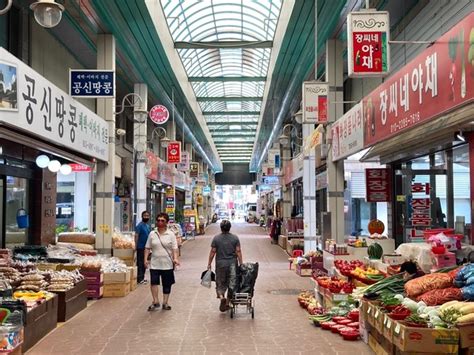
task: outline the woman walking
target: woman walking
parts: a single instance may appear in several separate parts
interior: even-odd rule
[[[151,292],[153,299],[153,303],[148,307],[148,311],[152,311],[157,310],[160,306],[158,295],[158,287],[161,281],[163,296],[162,310],[170,310],[171,308],[168,303],[171,290],[171,286],[175,283],[174,272],[174,267],[179,265],[178,254],[178,247],[176,238],[174,233],[168,229],[169,216],[165,213],[159,213],[156,218],[156,228],[151,232],[146,243],[144,259],[146,268],[150,267],[150,276]],[[148,262],[148,257],[151,252],[151,260]]]

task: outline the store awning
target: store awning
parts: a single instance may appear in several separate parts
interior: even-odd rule
[[[470,104],[449,113],[422,125],[413,128],[408,131],[373,146],[361,159],[362,162],[379,161],[384,164],[403,159],[426,155],[433,152],[445,149],[453,145],[455,138],[455,133],[462,129],[463,132],[474,131],[474,126],[471,122],[474,116],[474,105]]]

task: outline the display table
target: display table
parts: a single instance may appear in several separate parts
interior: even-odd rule
[[[37,306],[27,313],[25,322],[24,333],[24,342],[22,348],[25,352],[38,342],[41,339],[52,330],[56,328],[58,315],[58,297],[54,296],[53,298]]]
[[[81,311],[87,307],[87,281],[84,279],[76,284],[74,288],[64,292],[55,292],[58,296],[58,319],[57,317],[58,322],[64,322],[68,320]]]
[[[345,260],[349,261],[354,260],[358,260],[359,258],[360,257],[354,255],[348,254],[341,255],[333,254],[325,250],[323,252],[323,265],[325,270],[329,273],[333,270],[334,266],[334,261],[337,260]]]

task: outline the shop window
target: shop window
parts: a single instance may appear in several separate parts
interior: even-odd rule
[[[467,235],[468,231],[466,227],[471,225],[471,215],[470,192],[470,181],[469,158],[469,154],[468,145],[463,145],[454,149],[453,150],[453,178],[454,200],[454,226],[456,229],[457,233]]]
[[[21,215],[25,212],[30,221],[29,198],[29,187],[27,179],[19,178],[10,176],[6,176],[6,180],[2,180],[2,186],[5,181],[6,185],[6,189],[2,187],[0,191],[5,191],[6,196],[5,197],[6,204],[5,205],[5,243],[7,248],[10,248],[16,245],[24,245],[28,243],[28,227],[23,224],[17,219],[17,215]]]

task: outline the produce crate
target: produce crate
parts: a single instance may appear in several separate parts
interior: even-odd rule
[[[130,270],[126,272],[105,273],[104,274],[104,285],[113,284],[129,283],[131,279],[131,275]]]
[[[105,284],[104,286],[103,295],[104,298],[109,297],[122,297],[127,296],[130,292],[130,281],[126,283]]]
[[[58,322],[64,322],[68,320],[81,311],[87,307],[87,284],[86,280],[82,280],[76,284],[74,288],[64,292],[55,292],[58,296]]]
[[[133,249],[118,249],[114,248],[113,251],[113,256],[122,259],[135,259],[136,257],[136,251]]]
[[[304,277],[308,277],[312,276],[312,271],[311,264],[298,264],[295,269],[297,274],[300,276]]]
[[[130,286],[130,291],[134,291],[138,286],[137,278],[133,278],[135,279],[131,279]]]
[[[104,279],[104,275],[102,272],[98,272],[92,271],[94,272],[86,271],[81,271],[81,273],[84,277],[87,283],[87,285],[99,285],[103,284]]]
[[[37,269],[41,271],[52,270],[54,271],[58,269],[57,268],[59,264],[55,263],[40,263],[36,265]]]
[[[35,308],[30,312],[27,313],[26,324],[24,330],[24,342],[22,347],[23,351],[27,351],[41,339],[52,330],[56,328],[57,324],[58,308],[58,297],[54,296],[53,298],[45,302],[41,305]]]
[[[392,320],[389,316],[385,314],[384,316],[384,320],[382,328],[382,333],[383,335],[388,341],[393,342],[393,331],[395,327],[396,323],[396,321]]]
[[[474,347],[474,324],[469,324],[465,325],[458,325],[457,328],[459,329],[460,337],[460,347],[463,348],[467,348]]]
[[[399,323],[397,323],[394,328],[393,335],[393,342],[400,351],[405,352],[423,352],[433,354],[439,353],[450,354],[458,354],[460,334],[458,329],[441,329],[419,328],[408,327]]]
[[[57,266],[57,270],[59,271],[63,270],[72,271],[79,269],[80,269],[80,265],[70,264],[60,264]]]
[[[88,285],[87,292],[87,298],[92,299],[99,299],[103,297],[104,287],[104,285],[102,284],[95,284],[91,285]]]

